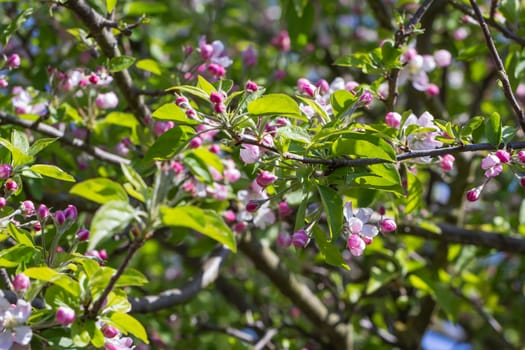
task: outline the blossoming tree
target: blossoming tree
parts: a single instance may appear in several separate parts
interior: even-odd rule
[[[2,3],[0,97],[0,349],[91,348],[119,349],[230,348],[280,349],[433,348],[436,331],[473,347],[517,348],[525,342],[523,313],[507,311],[524,309],[523,293],[525,213],[521,187],[525,187],[525,101],[524,66],[525,21],[519,0],[466,1],[446,0],[394,1],[238,1],[25,0]]]

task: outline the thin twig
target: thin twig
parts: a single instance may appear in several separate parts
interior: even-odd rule
[[[36,131],[50,137],[56,137],[63,143],[83,151],[98,159],[115,165],[126,164],[130,164],[130,161],[117,155],[106,151],[98,147],[89,146],[87,143],[80,139],[67,137],[63,132],[47,124],[39,122],[33,122],[10,115],[0,110],[0,123],[12,124]]]
[[[272,328],[272,329],[267,330],[267,331],[261,340],[255,344],[253,350],[262,350],[271,340],[278,332],[277,329]]]
[[[514,94],[503,63],[495,46],[495,44],[491,36],[489,29],[480,9],[475,0],[469,0],[474,11],[476,19],[480,25],[484,35],[487,46],[497,67],[499,78],[502,83],[505,96],[513,109],[517,119],[517,124],[521,126],[522,130],[525,131],[525,114],[521,108]]]

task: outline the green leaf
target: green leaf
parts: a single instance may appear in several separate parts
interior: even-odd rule
[[[327,113],[321,105],[316,101],[312,99],[301,96],[296,96],[299,100],[313,108],[316,113],[326,122],[330,121],[330,118]]]
[[[150,343],[149,342],[146,331],[140,322],[136,319],[128,314],[116,312],[113,312],[109,318],[115,327],[125,334],[130,333],[146,344]]]
[[[38,280],[43,281],[57,285],[65,291],[74,296],[78,297],[80,294],[80,289],[78,283],[70,277],[65,274],[60,273],[48,267],[33,267],[26,269],[23,273],[29,277]]]
[[[423,188],[421,183],[417,176],[410,172],[407,172],[407,196],[404,200],[405,206],[404,212],[409,214],[415,210],[420,208],[424,202],[423,193]]]
[[[120,276],[115,285],[116,287],[135,286],[140,286],[144,285],[148,283],[148,279],[139,271],[134,269],[129,268],[127,269],[126,269],[124,273]]]
[[[218,155],[204,148],[197,148],[188,153],[187,155],[192,154],[201,159],[203,163],[204,163],[214,168],[220,172],[222,172],[224,168],[224,165]]]
[[[71,188],[70,193],[90,200],[100,204],[104,204],[114,200],[121,201],[127,201],[128,197],[126,192],[120,184],[106,178],[94,178],[92,179],[86,180],[75,185]]]
[[[357,100],[357,97],[350,92],[346,90],[336,90],[330,97],[330,103],[333,109],[335,118],[339,119],[346,115],[351,109]]]
[[[36,252],[37,252],[35,248],[21,244],[18,244],[14,246],[6,249],[0,250],[0,267],[14,267],[19,266],[27,262],[32,259]]]
[[[38,174],[48,177],[64,181],[71,182],[76,182],[75,178],[58,167],[53,165],[37,164],[30,167],[30,170]]]
[[[132,2],[127,2],[124,7],[123,13],[128,16],[140,16],[145,14],[149,15],[158,14],[166,14],[169,10],[168,6],[164,3],[158,2],[134,1]]]
[[[136,66],[138,68],[149,72],[158,75],[162,75],[162,71],[160,66],[157,61],[156,61],[152,59],[144,59],[137,61]]]
[[[395,271],[389,271],[381,270],[378,266],[373,266],[371,269],[370,277],[368,281],[367,289],[366,290],[366,294],[370,294],[374,292],[391,281],[395,278],[399,276],[399,272]]]
[[[350,267],[346,263],[342,256],[340,249],[336,246],[334,242],[328,239],[328,238],[324,231],[316,225],[315,225],[313,229],[313,234],[317,245],[327,264],[345,269],[350,271]]]
[[[341,57],[335,61],[335,65],[360,69],[364,74],[370,74],[381,73],[383,69],[382,55],[381,48],[378,48],[373,51],[368,53],[359,52],[349,55]]]
[[[51,144],[55,142],[59,138],[40,138],[33,143],[29,149],[28,152],[29,155],[34,157],[35,156],[44,149],[48,147]]]
[[[130,128],[132,132],[130,136],[130,139],[133,143],[140,144],[141,140],[139,134],[139,129],[141,125],[137,119],[133,114],[123,112],[113,111],[108,114],[104,119],[104,123],[122,126],[123,127]],[[102,123],[100,123],[96,126],[100,126],[102,129],[107,126]]]
[[[106,0],[106,6],[107,12],[108,14],[112,13],[117,3],[117,0]]]
[[[333,143],[332,150],[334,157],[341,156],[354,156],[368,158],[377,158],[387,160],[392,162],[396,161],[396,155],[394,150],[391,145],[382,138],[373,135],[361,133],[351,133],[345,134],[344,138],[340,138]]]
[[[300,204],[297,210],[295,224],[294,228],[294,232],[298,230],[304,229],[305,225],[306,210],[308,205],[308,194],[306,191],[303,195],[303,199]]]
[[[376,164],[372,165],[369,165],[368,168],[371,174],[366,176],[361,176],[355,179],[355,183],[359,186],[363,186],[367,188],[374,189],[378,189],[382,190],[396,193],[400,195],[404,195],[403,189],[401,185],[401,181],[398,170],[394,164]]]
[[[499,146],[502,140],[502,124],[500,115],[495,111],[490,117],[486,119],[485,124],[485,135],[489,143],[495,146]]]
[[[124,189],[125,187],[127,193],[137,199],[138,199],[144,203],[148,197],[149,191],[148,193],[148,188],[146,184],[143,179],[137,171],[130,166],[121,163],[121,168],[125,177],[130,182],[124,184]]]
[[[293,125],[289,125],[289,126],[282,127],[277,129],[277,135],[278,135],[289,140],[293,140],[301,143],[308,144],[311,142],[310,136],[307,131],[303,128],[298,126]]]
[[[14,19],[10,21],[9,25],[5,28],[3,30],[0,36],[1,42],[4,47],[8,44],[10,38],[25,22],[28,19],[32,16],[33,12],[33,8],[28,8],[17,15]]]
[[[162,223],[167,226],[185,227],[199,232],[225,245],[234,252],[236,252],[236,243],[234,235],[230,228],[225,224],[222,217],[215,212],[210,210],[204,210],[200,208],[192,206],[179,206],[181,207],[169,208],[164,206],[160,208],[161,219]]]
[[[28,138],[26,134],[16,129],[12,131],[11,136],[11,142],[13,146],[19,149],[22,153],[27,154],[29,150],[29,142]]]
[[[318,190],[323,206],[324,210],[327,220],[328,226],[330,233],[330,239],[339,235],[342,230],[343,226],[343,202],[340,195],[334,190],[329,187],[317,185]]]
[[[214,181],[210,171],[207,164],[205,160],[201,158],[198,154],[192,152],[185,155],[183,159],[183,164],[187,166],[191,173],[197,177],[200,181],[208,183],[212,183]]]
[[[110,59],[109,66],[109,71],[113,73],[122,71],[126,69],[132,65],[135,61],[135,57],[125,56],[117,56],[119,57],[114,57]]]
[[[9,222],[8,227],[8,232],[11,237],[18,243],[25,245],[29,247],[34,248],[34,246],[32,238],[30,234],[25,231],[19,229],[11,222]]]
[[[265,95],[249,103],[247,108],[250,115],[255,116],[286,116],[306,120],[298,106],[297,102],[287,95],[281,94],[268,94],[270,95]]]
[[[483,124],[484,118],[480,116],[476,116],[474,117],[469,119],[469,120],[466,124],[461,127],[460,133],[460,137],[463,138],[470,137],[474,131],[475,130],[477,129]]]
[[[209,100],[209,95],[205,91],[200,88],[193,86],[185,85],[183,86],[177,86],[166,89],[166,91],[179,90],[185,92],[186,92],[192,95],[200,98],[204,100]]]
[[[203,77],[199,75],[198,78],[197,87],[199,88],[206,93],[208,100],[210,95],[210,94],[217,91],[215,87],[204,78]]]
[[[158,137],[154,144],[146,151],[145,160],[162,160],[171,159],[175,155],[181,152],[194,133],[194,130],[188,127],[176,125]]]
[[[94,250],[98,243],[120,230],[123,230],[131,221],[134,218],[135,210],[127,201],[122,201],[114,200],[106,203],[98,209],[93,218],[91,224],[90,232],[91,232],[87,250]]]
[[[153,117],[160,120],[164,120],[175,121],[180,124],[193,125],[197,125],[202,123],[198,121],[188,118],[184,111],[174,103],[167,103],[155,110],[152,114]]]
[[[88,330],[85,326],[85,325],[79,322],[76,322],[71,325],[71,337],[75,346],[84,348],[85,347],[90,343],[91,339],[91,337]]]
[[[0,138],[0,145],[4,146],[6,148],[11,152],[12,158],[12,163],[13,167],[14,167],[26,164],[32,162],[34,158],[33,157],[26,154],[21,150],[13,145],[11,142],[3,138]]]
[[[86,320],[84,324],[84,328],[87,330],[89,335],[91,339],[91,343],[94,347],[99,348],[103,347],[106,339],[104,335],[100,329],[97,325],[94,320]]]

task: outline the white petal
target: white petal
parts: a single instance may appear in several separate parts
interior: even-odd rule
[[[347,222],[355,215],[353,215],[352,202],[350,201],[344,204],[344,206],[343,213],[345,218]]]
[[[19,326],[14,328],[15,334],[15,342],[22,345],[28,345],[32,337],[32,329],[28,326]]]
[[[374,238],[378,233],[379,232],[377,227],[375,225],[371,225],[368,224],[364,225],[362,230],[361,233],[364,236],[370,238]]]
[[[4,332],[0,332],[0,349],[10,349],[13,343],[13,338],[12,334],[9,329],[8,331]]]

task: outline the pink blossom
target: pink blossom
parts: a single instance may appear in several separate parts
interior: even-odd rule
[[[35,214],[35,207],[33,202],[29,200],[25,200],[27,201],[23,201],[21,205],[22,212],[23,212],[25,216],[30,216],[34,214]]]
[[[247,67],[251,67],[256,65],[257,63],[257,53],[255,49],[254,49],[252,45],[249,45],[245,50],[241,52],[241,56],[244,64]]]
[[[389,233],[394,231],[397,229],[397,225],[395,221],[394,220],[389,218],[386,218],[381,221],[380,226],[381,232],[385,233]]]
[[[172,168],[175,173],[178,174],[184,171],[184,166],[181,164],[183,163],[177,162],[176,161],[172,163]]]
[[[102,327],[102,333],[103,333],[105,338],[109,338],[110,339],[116,337],[119,333],[119,331],[114,327],[107,324],[104,324]]]
[[[318,89],[321,95],[322,94],[326,94],[329,92],[330,88],[330,86],[326,80],[322,79],[315,84],[315,85]]]
[[[434,132],[430,131],[418,132],[414,132],[408,135],[407,139],[409,146],[412,150],[425,150],[437,148],[438,147],[442,147],[443,143],[434,139],[440,134],[439,130],[433,121],[434,117],[428,112],[424,112],[418,119],[413,113],[408,117],[403,126],[404,131],[409,125],[416,125],[422,128],[430,128],[435,130]]]
[[[208,186],[207,188],[207,192],[215,199],[221,201],[223,201],[227,199],[229,194],[229,191],[227,186],[220,184],[216,183],[212,185],[214,186]]]
[[[290,215],[292,211],[289,205],[286,201],[281,201],[278,206],[278,211],[281,216],[288,216]]]
[[[279,50],[285,52],[290,51],[291,47],[291,41],[288,32],[285,30],[280,31],[276,36],[271,39],[271,44]]]
[[[8,164],[4,164],[0,165],[0,178],[3,179],[8,179],[12,174],[12,166]]]
[[[440,91],[439,87],[435,84],[429,84],[426,89],[426,93],[431,97],[439,95]]]
[[[242,146],[240,150],[240,157],[245,164],[251,164],[256,162],[260,159],[261,155],[261,150],[259,146],[248,144],[242,144]]]
[[[253,222],[254,226],[263,229],[270,225],[272,225],[276,220],[275,212],[266,206],[262,206],[256,213],[253,218]]]
[[[496,155],[500,160],[503,163],[507,163],[509,162],[511,157],[509,152],[508,152],[505,150],[498,150],[496,153]]]
[[[90,232],[88,229],[84,228],[80,229],[79,229],[76,234],[76,238],[81,242],[84,242],[88,240],[89,238]]]
[[[363,252],[366,247],[366,245],[362,238],[357,234],[351,234],[348,239],[347,242],[348,249],[349,249],[352,255],[356,256],[360,256],[364,253]]]
[[[434,56],[435,62],[438,67],[446,67],[450,65],[451,63],[452,58],[451,53],[447,50],[442,49],[434,52]]]
[[[372,103],[373,99],[373,93],[365,89],[359,98],[359,100],[364,106],[368,106]]]
[[[305,230],[299,230],[295,232],[294,232],[292,236],[292,243],[295,247],[299,248],[303,248],[306,244],[308,241],[308,236]]]
[[[6,79],[2,78],[0,78],[0,88],[7,88],[9,85],[8,81]]]
[[[199,147],[201,146],[203,142],[201,137],[197,136],[195,136],[189,143],[189,147],[194,149]]]
[[[134,348],[133,345],[133,341],[131,338],[127,337],[121,337],[123,338],[116,337],[112,337],[114,338],[105,338],[105,341],[104,346],[105,350],[131,350]]]
[[[211,102],[216,104],[221,103],[224,101],[225,97],[226,96],[222,93],[216,92],[212,92],[210,95],[210,100]]]
[[[55,320],[58,324],[66,326],[71,324],[75,321],[76,317],[76,315],[74,310],[66,306],[61,306],[56,310]]]
[[[54,221],[57,226],[61,226],[65,224],[66,218],[63,211],[59,210],[57,210],[54,215]]]
[[[460,27],[453,32],[453,38],[457,41],[462,41],[466,39],[468,35],[468,31],[466,28],[462,27]]]
[[[222,213],[224,220],[228,223],[232,223],[234,222],[236,218],[236,213],[231,210],[227,210]]]
[[[4,185],[7,192],[13,192],[17,191],[19,187],[17,183],[13,180],[7,180]]]
[[[274,174],[268,171],[263,171],[256,177],[256,181],[258,185],[264,188],[274,182],[277,178]]]
[[[517,155],[518,158],[521,163],[525,163],[525,151],[522,150],[518,152]]]
[[[245,88],[247,92],[256,92],[259,88],[257,84],[256,83],[252,81],[248,81],[245,85]]]
[[[226,106],[224,104],[220,103],[219,104],[215,104],[214,108],[214,112],[218,114],[224,113],[226,110]]]
[[[222,67],[222,75],[224,75],[225,69],[234,62],[228,57],[222,42],[218,40],[214,41],[210,44],[206,43],[206,37],[202,36],[199,41],[199,47],[201,52],[201,56],[205,61],[209,61],[216,66],[212,69],[217,73],[219,69],[218,67]]]
[[[76,207],[73,205],[71,204],[67,206],[67,207],[64,211],[64,213],[66,220],[73,221],[74,221],[77,219],[78,215],[78,211]]]
[[[478,200],[479,199],[482,188],[483,187],[477,187],[468,191],[466,196],[467,200],[473,202]]]
[[[220,77],[224,76],[226,72],[225,68],[219,64],[211,63],[208,67],[208,71],[214,75]]]
[[[516,96],[521,103],[521,104],[525,104],[525,84],[521,83],[517,85],[516,92]]]
[[[442,169],[442,170],[447,172],[453,169],[454,161],[455,161],[455,157],[450,154],[445,154],[447,155],[442,156],[440,160],[440,165]]]
[[[18,54],[14,53],[8,57],[8,58],[6,62],[7,67],[13,69],[13,68],[17,68],[20,66],[21,62],[20,56]]]
[[[385,119],[387,125],[393,128],[399,128],[402,117],[399,113],[395,112],[390,112],[386,114]]]
[[[237,233],[241,233],[245,231],[247,227],[247,225],[246,223],[241,221],[242,222],[237,222],[234,226],[234,231]]]
[[[232,166],[228,166],[224,169],[223,173],[224,173],[225,182],[229,183],[233,183],[239,180],[241,176],[241,175],[240,171],[236,168],[234,162],[233,165]],[[232,164],[233,163],[226,163],[228,164]]]
[[[260,203],[259,201],[251,200],[246,204],[245,208],[247,212],[252,213],[256,212],[259,208],[260,207]]]
[[[106,93],[101,93],[96,97],[95,102],[98,108],[103,109],[111,109],[117,107],[117,106],[119,102],[117,95],[113,92],[110,92]]]
[[[14,278],[12,283],[14,288],[16,292],[24,291],[29,288],[30,284],[30,280],[29,277],[22,273],[18,273]]]
[[[4,208],[7,204],[7,200],[3,197],[0,197],[0,209]]]
[[[305,94],[311,97],[314,97],[316,88],[315,87],[309,80],[304,78],[300,78],[297,82],[297,86],[299,93]]]
[[[481,163],[481,168],[485,171],[485,175],[487,178],[496,177],[502,172],[503,168],[501,164],[501,160],[494,154],[489,154],[488,156],[483,159]]]

